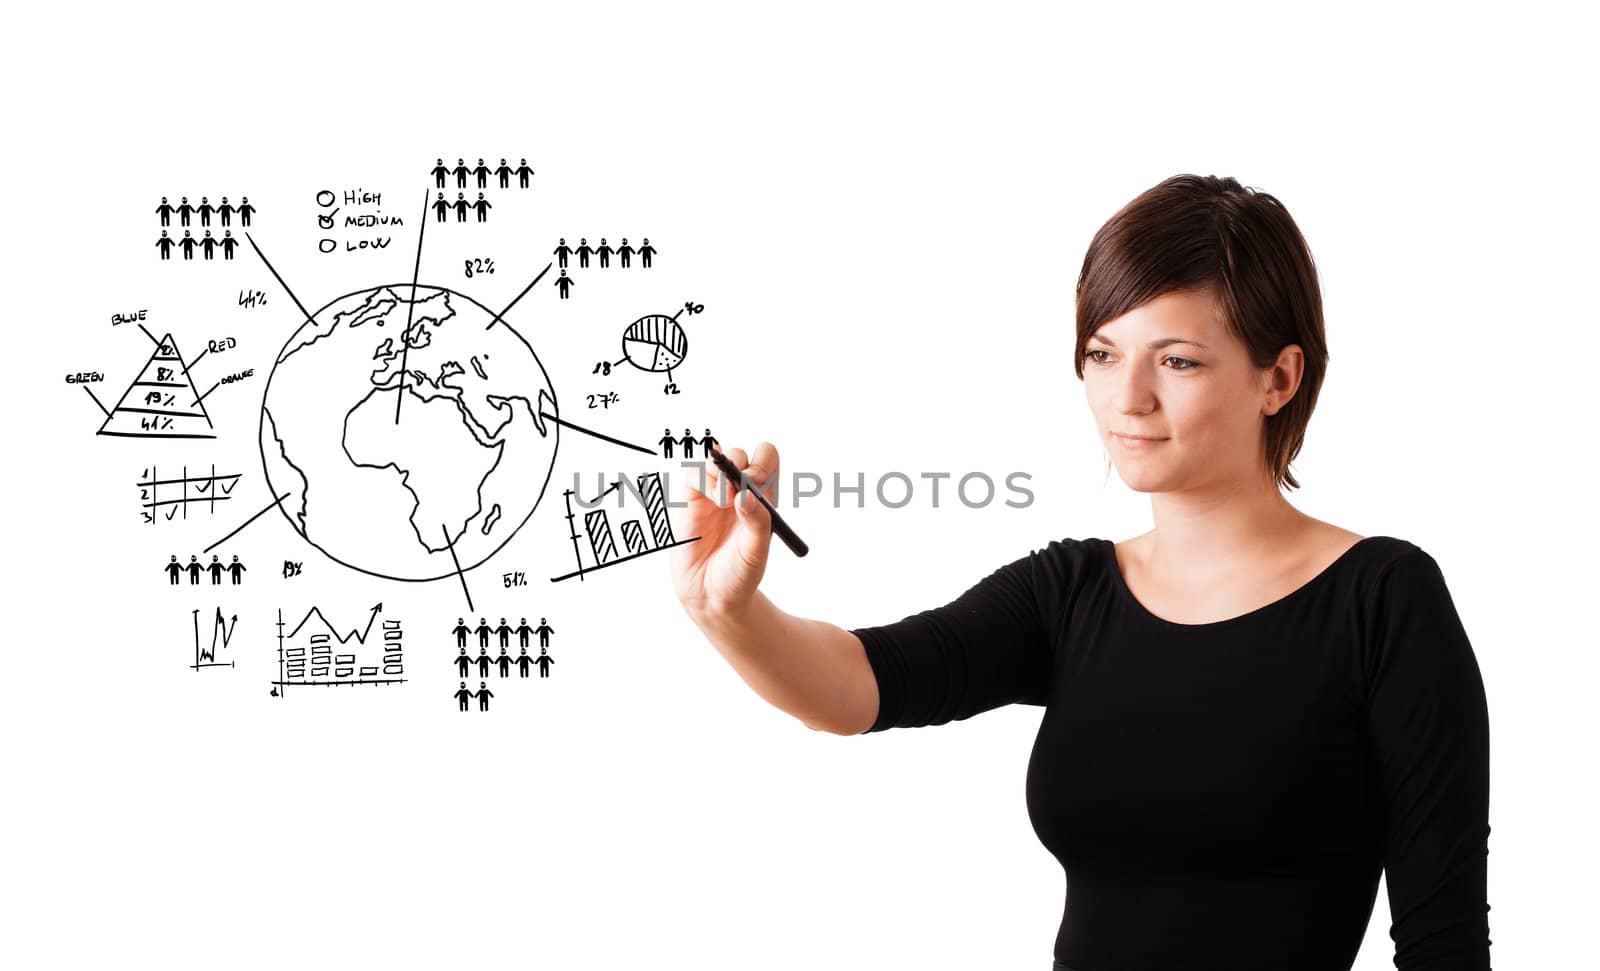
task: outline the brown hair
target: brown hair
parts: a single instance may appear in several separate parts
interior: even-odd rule
[[[1265,420],[1264,460],[1280,487],[1300,488],[1287,466],[1300,450],[1325,372],[1328,357],[1318,276],[1306,242],[1287,210],[1274,196],[1241,185],[1235,178],[1184,174],[1166,179],[1129,202],[1101,227],[1089,245],[1077,285],[1075,373],[1082,381],[1087,340],[1099,326],[1173,290],[1209,290],[1229,331],[1244,344],[1256,369],[1272,366],[1284,346],[1299,344],[1305,363],[1300,383],[1292,398]]]

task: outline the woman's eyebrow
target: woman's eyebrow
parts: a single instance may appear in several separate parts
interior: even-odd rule
[[[1146,345],[1146,349],[1153,350],[1177,344],[1189,344],[1204,350],[1211,350],[1208,346],[1196,341],[1182,338],[1170,337],[1150,342]],[[1112,347],[1116,347],[1115,342],[1098,334],[1090,334],[1091,338]]]

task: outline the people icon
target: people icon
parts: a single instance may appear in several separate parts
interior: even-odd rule
[[[534,631],[539,635],[541,648],[548,646],[550,637],[555,631],[548,624],[546,618],[541,617],[541,625]]]
[[[596,252],[599,258],[599,264],[601,268],[608,268],[610,256],[614,249],[608,245],[606,239],[602,238]]]
[[[200,205],[196,210],[200,218],[200,225],[207,228],[210,224],[211,216],[215,210],[214,207],[210,205],[206,197],[203,196]]]
[[[529,643],[529,639],[533,632],[529,627],[525,617],[520,619],[519,627],[515,630],[518,636],[520,646],[526,648]]]
[[[241,197],[241,202],[237,209],[241,226],[246,227],[250,227],[252,215],[256,212],[255,208],[249,204],[247,197]]]
[[[498,178],[500,188],[504,189],[509,187],[509,180],[513,172],[507,163],[506,159],[502,158],[499,165],[494,171]]]
[[[487,686],[486,681],[480,681],[480,690],[474,694],[479,699],[479,711],[485,711],[489,710],[489,699],[494,696]]]
[[[465,222],[468,208],[470,204],[465,198],[464,193],[458,192],[458,198],[453,204],[458,217],[457,222]]]
[[[506,618],[502,617],[496,631],[499,641],[499,646],[504,649],[509,643],[509,638],[512,632],[512,628],[506,623]]]
[[[183,565],[179,563],[177,555],[173,554],[169,562],[164,568],[169,575],[171,585],[178,585],[184,569]]]
[[[430,173],[434,176],[437,188],[443,189],[446,185],[446,181],[449,171],[444,164],[442,158],[438,158],[436,164]]]
[[[668,458],[673,458],[673,448],[677,441],[669,428],[665,428],[663,437],[659,441],[663,448],[663,457]]]
[[[554,252],[558,259],[558,264],[559,268],[564,269],[568,266],[568,260],[572,250],[565,242],[565,238],[561,238]]]
[[[650,244],[648,238],[644,238],[641,245],[638,250],[642,268],[650,268],[652,264],[652,258],[656,251]]]
[[[549,677],[549,666],[554,663],[553,657],[550,657],[545,649],[541,646],[540,656],[533,662],[539,665],[541,678]]]
[[[195,210],[189,203],[186,196],[180,198],[180,204],[176,210],[180,219],[180,225],[183,227],[189,227],[191,217]]]
[[[225,260],[232,260],[238,244],[236,239],[231,236],[231,230],[224,230],[224,237],[220,242]]]
[[[227,197],[222,197],[220,205],[216,208],[221,227],[229,227],[231,223],[231,218],[236,208],[229,204]]]
[[[162,196],[160,204],[155,211],[159,216],[161,226],[165,227],[170,226],[170,220],[175,208],[170,205],[166,196]]]
[[[200,242],[203,253],[204,260],[211,260],[219,242],[212,235],[211,230],[205,230],[204,237]]]
[[[477,221],[481,223],[486,221],[486,214],[488,209],[492,208],[492,204],[487,201],[483,192],[479,192],[477,200],[472,205],[477,213]]]
[[[558,278],[554,281],[559,290],[560,299],[568,299],[570,289],[573,284],[573,280],[568,275],[566,270],[562,269]]]
[[[169,260],[171,251],[174,245],[174,241],[170,237],[167,230],[162,230],[161,236],[156,243],[158,249],[162,260]]]
[[[220,585],[223,574],[226,568],[218,555],[213,554],[211,562],[206,568],[210,575],[213,585]]]
[[[589,265],[589,260],[590,256],[594,251],[587,243],[586,238],[580,238],[580,245],[575,251],[579,258],[579,268],[587,268]]]
[[[508,655],[506,647],[502,646],[499,654],[496,660],[499,676],[503,678],[509,677],[512,658]]]
[[[479,639],[480,647],[486,647],[488,646],[491,629],[487,624],[485,618],[480,617],[480,623],[476,629]]]
[[[199,561],[197,555],[191,555],[190,561],[186,568],[189,574],[191,585],[198,585],[203,571],[203,566]]]
[[[198,244],[189,230],[185,230],[183,238],[178,241],[178,244],[183,253],[185,260],[192,260],[194,248]]]
[[[529,187],[529,183],[530,177],[534,174],[532,169],[528,166],[526,158],[520,160],[519,167],[515,170],[519,180],[520,188],[525,189]]]
[[[713,437],[708,427],[700,441],[704,455],[709,458],[711,455],[712,447],[718,443],[717,439]]]
[[[480,647],[480,652],[476,660],[478,666],[480,677],[487,677],[492,663],[492,659],[488,653],[486,647]]]
[[[452,631],[456,636],[458,645],[464,649],[467,643],[468,637],[470,630],[465,624],[464,618],[458,618],[458,624]]]
[[[242,577],[242,573],[247,569],[239,559],[238,555],[235,554],[227,568],[232,578],[232,584],[236,585],[240,584]]]
[[[526,647],[522,647],[519,655],[516,661],[519,671],[520,677],[525,678],[529,676],[529,672],[533,659],[528,655]]]
[[[620,245],[617,250],[620,266],[627,269],[630,265],[630,261],[635,249],[629,246],[626,238],[623,238]]]
[[[484,159],[480,158],[472,173],[476,176],[478,189],[483,189],[487,187],[487,181],[490,174],[490,170],[485,164]]]
[[[436,212],[438,222],[445,222],[450,206],[450,202],[446,201],[443,192],[438,192],[436,201],[433,203],[433,207]]]
[[[684,458],[692,458],[694,453],[694,446],[697,440],[690,429],[686,428],[683,436],[680,440],[680,445],[682,446]]]
[[[456,666],[460,677],[464,678],[469,675],[472,662],[472,658],[468,655],[466,647],[459,647],[459,654],[455,661]]]
[[[459,710],[464,712],[469,711],[469,703],[474,694],[466,687],[466,680],[461,680],[459,690],[454,694],[459,702]]]
[[[458,158],[457,166],[453,169],[457,182],[457,187],[463,189],[467,187],[470,171],[465,165],[463,159]]]

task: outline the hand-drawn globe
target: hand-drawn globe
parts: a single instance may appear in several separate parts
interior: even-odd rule
[[[405,283],[360,290],[333,300],[291,335],[277,357],[264,392],[258,436],[265,475],[282,513],[302,537],[339,563],[373,575],[400,580],[434,580],[479,566],[507,543],[538,507],[553,468],[560,426],[541,415],[559,415],[548,376],[533,349],[512,326],[469,297],[449,289]]]

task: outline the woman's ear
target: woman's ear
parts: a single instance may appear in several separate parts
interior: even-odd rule
[[[1289,344],[1280,350],[1277,360],[1263,373],[1266,386],[1263,413],[1269,416],[1274,414],[1293,398],[1304,372],[1304,350],[1297,344]]]

